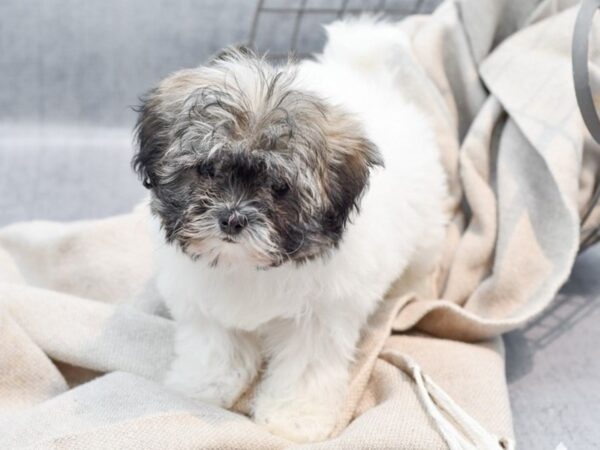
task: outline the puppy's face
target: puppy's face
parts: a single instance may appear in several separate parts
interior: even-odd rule
[[[320,255],[337,245],[342,236],[346,222],[367,184],[370,167],[380,163],[375,147],[361,135],[360,126],[353,118],[299,87],[294,70],[290,66],[276,69],[249,52],[231,49],[225,52],[206,67],[177,72],[166,79],[148,95],[140,109],[137,131],[139,148],[132,163],[152,193],[151,209],[160,219],[168,242],[175,243],[192,258],[206,258],[211,265],[230,264],[244,260],[260,268],[274,267],[288,261],[301,262]]]

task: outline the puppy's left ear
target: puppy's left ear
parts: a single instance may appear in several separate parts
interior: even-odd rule
[[[136,110],[138,113],[138,118],[135,130],[135,135],[137,143],[137,149],[132,161],[132,167],[141,179],[144,186],[149,189],[156,185],[156,170],[159,161],[169,146],[170,140],[169,132],[171,127],[171,123],[167,118],[168,112],[163,109],[158,87],[148,92],[142,100],[141,104]]]
[[[325,224],[327,231],[339,236],[342,232],[351,212],[355,209],[359,209],[361,197],[367,187],[371,169],[377,166],[383,166],[384,162],[375,144],[364,136],[360,123],[353,118],[342,113],[338,113],[329,118],[330,125],[327,129],[326,140],[328,144],[329,160],[329,180],[327,192],[330,206],[325,214]]]

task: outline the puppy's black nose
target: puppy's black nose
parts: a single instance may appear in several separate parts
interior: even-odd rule
[[[226,210],[219,214],[218,220],[221,231],[231,236],[239,234],[247,225],[248,221],[246,216],[236,211]]]

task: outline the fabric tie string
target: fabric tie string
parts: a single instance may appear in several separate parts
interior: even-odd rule
[[[433,420],[450,450],[515,450],[515,445],[513,439],[499,438],[486,431],[481,424],[468,414],[440,387],[428,376],[424,374],[418,363],[408,356],[392,350],[387,350],[381,353],[381,358],[400,369],[412,378],[416,384],[418,396],[428,414]]]

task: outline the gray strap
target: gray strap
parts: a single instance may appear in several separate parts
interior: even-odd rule
[[[576,20],[572,44],[572,66],[576,97],[584,122],[595,141],[600,143],[600,122],[594,104],[589,79],[588,62],[589,36],[591,29],[595,12],[600,6],[600,0],[583,0],[581,7]]]

